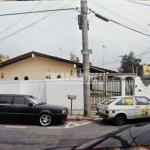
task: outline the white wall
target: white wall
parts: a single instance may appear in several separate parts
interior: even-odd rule
[[[8,81],[0,82],[0,94],[20,94],[33,95],[41,100],[41,101],[46,102],[48,103],[46,104],[51,104],[55,105],[66,106],[70,108],[71,104],[71,102],[72,101],[68,100],[67,95],[77,95],[77,96],[76,100],[73,100],[73,109],[83,109],[83,80],[78,78],[76,79],[59,79],[41,80],[37,80],[31,81],[33,80],[25,81]]]
[[[140,78],[141,77],[135,77],[135,95],[138,96],[145,96],[149,98],[150,98],[150,85],[147,87],[144,85]]]
[[[4,82],[0,82],[0,94],[20,94],[20,82],[18,81],[8,81],[10,82],[6,81],[2,81]]]
[[[48,80],[47,79],[46,84],[47,102],[48,104],[59,105],[63,106],[67,106],[67,107],[71,108],[71,99],[70,101],[67,97],[67,95],[77,95],[77,96],[76,100],[73,100],[73,109],[83,109],[83,80],[78,78],[76,79],[66,79]]]
[[[45,82],[47,81],[43,80],[31,80],[27,81],[21,81],[20,84],[20,90],[21,90],[20,94],[27,94],[32,95],[36,97],[42,101],[42,102],[46,102],[46,84]]]

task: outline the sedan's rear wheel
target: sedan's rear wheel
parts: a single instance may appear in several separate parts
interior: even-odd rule
[[[126,119],[127,119],[125,115],[121,114],[119,114],[114,118],[115,124],[119,125],[123,125],[126,121]]]
[[[40,115],[39,120],[40,125],[45,126],[47,126],[51,124],[52,120],[50,115],[45,113],[45,114]]]

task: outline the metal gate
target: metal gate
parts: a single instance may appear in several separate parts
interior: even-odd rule
[[[112,96],[120,96],[121,94],[121,80],[120,78],[104,75],[102,76],[96,76],[91,78],[91,84],[90,89],[91,87],[90,95],[91,105],[91,109],[94,110],[96,109],[96,105],[106,99]]]
[[[126,96],[130,95],[134,95],[134,81],[132,77],[127,77],[125,80],[125,92]]]

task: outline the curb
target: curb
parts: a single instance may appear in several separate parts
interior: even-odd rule
[[[70,121],[94,121],[95,118],[87,117],[68,117],[67,120]]]

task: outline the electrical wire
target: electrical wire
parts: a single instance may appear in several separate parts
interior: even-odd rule
[[[136,32],[150,37],[150,35],[144,33],[134,29],[124,25],[115,21],[111,20],[110,21],[124,27]]]
[[[24,18],[29,14],[26,14],[22,17],[16,22],[7,28],[0,32],[0,34],[1,34],[10,29],[17,24]],[[29,12],[31,11],[38,6],[41,2],[37,3],[39,4],[35,4],[37,5],[33,7]]]
[[[119,9],[124,12],[128,14],[132,15],[136,17],[142,21],[146,22],[144,23],[149,23],[150,21],[147,21],[146,18],[144,18],[142,17],[127,11],[121,8],[120,8],[117,6],[111,3],[109,3],[110,5],[108,6],[112,6],[111,5],[117,8],[118,9]],[[108,4],[107,3],[107,5],[108,5]]]
[[[119,15],[116,13],[105,8],[94,2],[92,2],[92,3],[105,10],[115,15],[120,18],[125,20],[131,23],[131,24],[135,24],[134,25],[139,27],[140,28],[145,30],[146,31],[150,32],[150,30],[144,27],[143,27],[140,25],[136,23],[135,23],[132,21],[120,15]]]
[[[115,61],[110,62],[103,64],[105,65],[118,62],[121,61],[120,59]],[[135,55],[135,57],[145,54],[150,53],[150,52],[146,52],[141,54]],[[104,65],[102,64],[95,64],[98,66]],[[149,46],[149,48],[150,48],[150,47]]]
[[[2,41],[20,32],[32,26],[45,19],[49,17],[59,11],[55,11],[49,14],[44,17],[43,17],[40,19],[36,21],[25,27],[20,29],[21,30],[16,31],[13,33],[7,36],[5,36],[5,37],[0,39],[0,41]],[[72,4],[72,2],[64,6],[65,7],[70,6],[68,5]],[[61,10],[61,9],[60,8],[60,10]]]
[[[150,5],[146,4],[133,1],[129,0],[126,1],[130,2],[142,5],[149,6],[150,6]]]
[[[27,5],[19,6],[7,8],[1,9],[0,10],[1,11],[7,10],[14,9],[18,8],[23,7],[34,5],[36,4],[29,4]]]
[[[28,20],[36,16],[37,15],[39,14],[37,13],[32,16],[22,21],[21,21],[15,25],[13,26],[15,26],[27,21]],[[55,4],[50,7],[51,8],[61,3],[59,2]]]
[[[144,54],[150,49],[150,47],[146,49],[139,57],[139,58]]]
[[[64,9],[60,9],[46,10],[37,11],[27,12],[14,13],[6,14],[0,14],[0,17],[5,16],[9,16],[18,15],[27,14],[40,13],[49,12],[54,11],[52,12],[59,11],[63,11],[74,10],[78,11],[77,10],[76,8],[66,8]]]
[[[144,33],[132,28],[128,26],[124,25],[123,24],[113,20],[107,18],[98,14],[93,11],[90,11],[95,14],[95,16],[107,22],[110,21],[114,23],[124,27],[131,30],[136,32],[150,37],[150,35]],[[91,10],[91,9],[90,8],[90,10]]]

